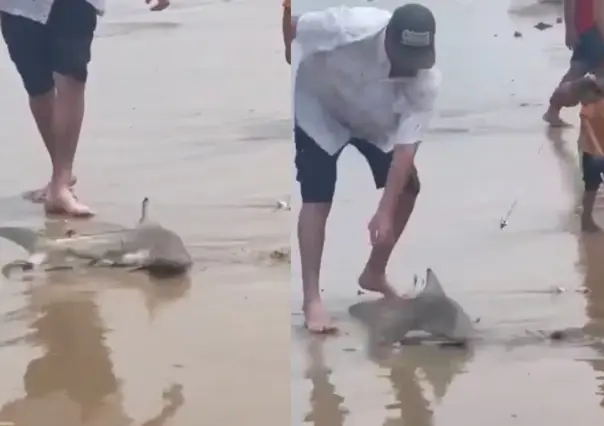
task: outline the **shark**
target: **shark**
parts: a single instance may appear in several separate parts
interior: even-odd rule
[[[352,317],[370,326],[373,330],[373,334],[383,343],[409,343],[419,340],[407,336],[412,332],[423,332],[443,344],[464,346],[475,336],[474,322],[459,303],[447,296],[437,276],[433,270],[428,268],[426,272],[425,284],[414,297],[395,300],[381,300],[373,302],[361,302],[351,306],[349,312]]]
[[[79,234],[68,230],[62,238],[48,238],[30,229],[21,227],[0,227],[0,236],[19,245],[29,253],[29,258],[16,260],[5,265],[2,269],[3,276],[8,277],[13,269],[31,270],[40,266],[52,264],[57,260],[76,259],[88,261],[87,266],[129,267],[131,271],[141,270],[155,276],[172,276],[186,273],[194,263],[181,238],[174,232],[149,219],[149,198],[145,197],[142,202],[141,217],[135,227],[93,234]]]
[[[377,359],[384,355],[382,349],[397,344],[405,345],[427,343],[432,343],[442,347],[454,347],[470,349],[477,344],[501,344],[509,349],[540,342],[580,345],[602,344],[604,337],[589,333],[582,327],[575,327],[551,330],[532,330],[526,329],[521,332],[499,332],[492,330],[476,330],[476,324],[480,321],[471,319],[461,305],[447,295],[439,279],[432,269],[428,268],[423,286],[413,298],[384,299],[359,302],[349,307],[349,315],[368,329],[369,333],[368,349],[372,358]]]

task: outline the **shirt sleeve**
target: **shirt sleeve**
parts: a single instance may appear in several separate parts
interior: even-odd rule
[[[338,21],[338,11],[331,8],[320,11],[307,12],[301,15],[298,19],[296,26],[296,40],[304,51],[310,53],[314,51],[325,51],[330,50],[339,44],[339,38],[341,35],[340,23]]]
[[[441,81],[440,72],[434,68],[426,74],[418,77],[418,81],[414,84],[404,90],[403,94],[395,106],[396,111],[400,114],[401,119],[399,125],[395,131],[391,136],[393,145],[411,145],[422,141],[423,132],[428,126],[430,121],[434,114],[436,100]]]

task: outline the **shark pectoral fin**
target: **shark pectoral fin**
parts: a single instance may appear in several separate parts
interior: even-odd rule
[[[428,268],[426,275],[426,282],[424,287],[422,291],[423,293],[432,295],[436,296],[440,295],[444,296],[445,294],[444,290],[439,280],[434,272],[431,268]]]
[[[1,270],[4,277],[8,279],[13,269],[17,268],[25,271],[33,269],[34,265],[30,262],[26,260],[20,260],[16,260],[7,264],[3,266]]]

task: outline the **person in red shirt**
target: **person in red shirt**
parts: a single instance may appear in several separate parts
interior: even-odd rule
[[[604,57],[604,42],[600,20],[604,24],[604,19],[599,19],[602,0],[564,0],[564,15],[566,27],[565,44],[573,52],[570,63],[570,68],[561,80],[561,84],[570,81],[577,80],[595,68]],[[560,112],[563,106],[554,94],[550,99],[550,105],[543,118],[551,127],[563,127],[569,125],[560,118]]]

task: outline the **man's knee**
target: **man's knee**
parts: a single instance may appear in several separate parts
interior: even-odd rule
[[[59,75],[73,80],[81,84],[86,84],[88,77],[88,65],[91,59],[91,45],[92,39],[84,39],[80,40],[74,39],[65,39],[56,42],[53,52],[53,71]]]
[[[301,199],[304,204],[325,204],[330,205],[332,204],[335,192],[335,179],[332,183],[331,181],[319,182],[314,180],[312,181],[300,181]]]

